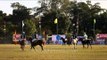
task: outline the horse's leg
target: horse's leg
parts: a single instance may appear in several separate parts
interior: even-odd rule
[[[74,48],[75,50],[75,44],[73,42]]]
[[[81,44],[83,45],[83,48],[85,48],[85,44]]]
[[[33,48],[31,44],[31,48],[29,49],[32,49]]]
[[[34,51],[35,49],[35,47],[33,46]]]
[[[76,44],[74,42],[74,49],[76,49]]]
[[[87,42],[87,47],[88,49],[89,45]]]
[[[67,41],[64,41],[64,45],[68,44]]]
[[[90,45],[91,49],[92,49],[91,43]]]
[[[89,44],[92,50],[91,41]]]
[[[29,49],[32,49],[32,45],[31,48]]]
[[[32,49],[32,46],[29,48]]]
[[[23,50],[25,50],[25,45],[23,45]]]
[[[21,44],[21,48],[24,52],[24,47],[26,46],[22,45]]]
[[[35,47],[31,45],[31,50],[33,48],[35,51]]]
[[[42,44],[38,45],[41,46],[41,49],[44,50]]]
[[[73,42],[74,48],[75,50],[75,44]]]
[[[22,51],[23,49],[22,44],[20,47]]]
[[[70,42],[66,42],[68,43],[66,44],[70,46],[71,43]]]

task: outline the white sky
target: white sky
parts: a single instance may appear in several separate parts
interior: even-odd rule
[[[90,0],[92,4],[99,2],[101,7],[102,8],[103,8],[107,9],[107,0]],[[88,0],[77,0],[79,1],[86,2]]]
[[[20,4],[24,5],[29,8],[36,7],[34,6],[39,6],[38,1],[39,0],[0,0],[0,10],[4,11],[3,12],[3,13],[12,14],[12,10],[11,3],[15,2],[19,2]],[[97,3],[95,2],[99,2],[101,7],[104,8],[106,8],[107,10],[107,0],[91,0],[92,4]],[[77,0],[80,1],[87,1],[85,0]]]
[[[39,6],[38,1],[36,0],[0,0],[0,10],[4,11],[3,12],[3,13],[12,14],[13,7],[12,9],[11,5],[12,3],[17,2],[18,2],[23,5],[29,8],[33,8],[34,7]]]

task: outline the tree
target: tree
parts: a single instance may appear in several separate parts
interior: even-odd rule
[[[19,33],[23,32],[21,31],[22,29],[22,23],[21,25],[22,21],[23,21],[31,18],[30,13],[30,9],[22,5],[18,2],[14,2],[16,3],[12,3],[11,7],[13,8],[13,15],[11,17],[11,21],[15,26],[17,28],[14,28],[18,30],[16,31]]]
[[[83,31],[87,32],[89,36],[90,34],[92,37],[93,33],[93,20],[96,19],[97,19],[98,15],[98,13],[102,11],[102,9],[99,5],[99,3],[95,3],[93,6],[91,3],[91,1],[87,1],[87,3],[83,2],[70,2],[70,4],[68,8],[67,9],[70,14],[71,17],[73,17],[73,19],[71,19],[72,25],[71,23],[72,28],[71,29],[73,30],[74,34],[76,34],[81,35]]]
[[[1,11],[0,12],[0,32],[1,36],[3,36],[5,32],[5,29],[6,27],[4,18],[6,17],[6,14]]]
[[[104,9],[101,13],[100,11],[100,14],[97,16],[95,17],[97,18],[96,25],[96,33],[107,33],[107,27],[106,29],[107,23],[107,10]]]
[[[54,35],[55,33],[56,35],[55,31],[56,33],[56,27],[54,23],[53,23],[56,18],[58,19],[59,26],[59,30],[60,32],[58,33],[65,33],[68,27],[67,26],[69,25],[67,25],[69,22],[65,20],[68,20],[67,15],[66,17],[67,13],[66,16],[64,11],[63,12],[64,8],[64,7],[62,9],[62,6],[64,6],[66,7],[68,2],[70,1],[68,0],[64,1],[66,0],[40,0],[41,6],[40,8],[36,8],[35,12],[36,10],[35,16],[38,16],[38,14],[40,18],[42,22],[41,21],[42,29],[42,30],[47,29],[48,26],[48,29],[52,31]],[[42,13],[42,16],[39,15]]]
[[[37,31],[36,28],[35,22],[32,20],[26,20],[25,23],[25,29],[24,29],[26,33],[27,36],[31,36],[33,34]]]
[[[14,9],[13,12],[13,21],[15,22],[18,21],[16,22],[21,22],[23,20],[29,19],[30,17],[30,12],[29,8],[26,7],[17,2],[16,3],[12,3],[11,7]]]

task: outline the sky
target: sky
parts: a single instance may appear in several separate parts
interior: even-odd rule
[[[26,6],[28,8],[32,8],[38,6],[39,6],[38,1],[36,0],[0,0],[0,10],[4,11],[3,12],[3,13],[12,14],[13,7],[12,9],[11,5],[12,3],[17,2],[18,2],[22,5]]]
[[[34,7],[39,6],[38,1],[39,0],[0,0],[0,10],[4,11],[3,12],[3,13],[12,14],[12,9],[14,8],[11,7],[11,3],[18,2],[23,5],[27,7],[27,8],[31,8]],[[91,0],[91,3],[94,4],[94,3],[99,2],[101,7],[107,9],[107,0]],[[87,0],[77,0],[79,1],[83,1],[83,2]]]

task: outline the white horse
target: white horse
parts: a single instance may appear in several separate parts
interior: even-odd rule
[[[74,49],[76,49],[76,46],[78,42],[78,38],[76,38],[72,40],[73,46],[74,44]]]

